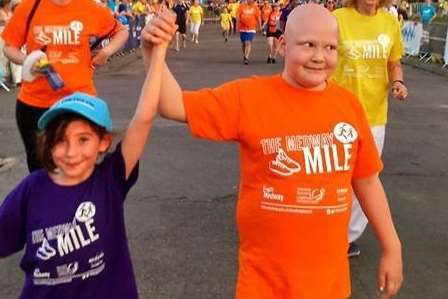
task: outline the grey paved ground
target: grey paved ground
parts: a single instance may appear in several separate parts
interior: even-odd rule
[[[158,118],[152,133],[150,144],[142,160],[140,181],[127,198],[126,211],[129,237],[141,298],[168,299],[213,299],[233,297],[236,267],[237,237],[234,222],[235,193],[238,182],[238,162],[237,147],[232,144],[217,144],[192,139],[185,126]],[[410,100],[405,104],[392,102],[384,156],[385,168],[382,178],[389,196],[397,227],[403,242],[406,280],[398,299],[448,299],[448,201],[448,83],[447,79],[413,68],[406,68],[407,81],[410,87]],[[280,71],[281,65],[265,65],[264,60],[264,45],[261,38],[256,41],[254,62],[248,66],[241,65],[238,39],[234,38],[227,44],[223,43],[214,25],[208,25],[199,46],[189,45],[185,52],[170,52],[169,63],[183,86],[187,88],[216,85],[229,79],[254,73],[265,74]],[[116,127],[123,128],[131,115],[143,77],[141,61],[132,56],[117,62],[99,74],[96,79],[101,95],[109,101]],[[13,156],[21,160],[13,167],[0,173],[0,198],[4,197],[11,188],[25,173],[24,156],[13,118],[15,95],[0,91],[2,107],[0,111],[0,156]],[[379,251],[372,234],[369,230],[361,239],[362,255],[352,262],[353,299],[375,298],[375,275]],[[20,253],[0,262],[0,299],[17,298],[24,278],[18,268]]]

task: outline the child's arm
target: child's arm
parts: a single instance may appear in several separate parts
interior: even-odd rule
[[[401,244],[394,226],[384,190],[381,182],[377,174],[364,178],[352,180],[352,186],[355,193],[358,198],[363,210],[367,217],[382,247],[383,251],[378,272],[378,286],[382,294],[381,299],[391,298],[397,293],[401,286],[403,278],[402,267]]]
[[[163,117],[178,121],[185,122],[186,118],[181,87],[171,73],[166,64],[165,64],[162,78],[162,82],[160,92],[160,96],[159,111]],[[143,30],[141,36],[142,42],[146,44],[148,48],[152,45],[157,45],[161,43],[165,43],[171,39],[176,30],[175,22],[173,22],[171,12],[167,12],[152,20]],[[149,55],[149,52],[145,52],[144,57],[146,66],[153,65],[154,56]]]
[[[134,115],[129,125],[122,142],[122,151],[125,162],[127,179],[142,154],[154,119],[157,112],[157,108],[159,100],[161,83],[165,57],[168,44],[169,43],[165,42],[157,45],[152,50],[148,50],[144,45],[142,49],[144,56],[146,51],[152,51],[152,63],[146,76],[140,95],[139,101]]]

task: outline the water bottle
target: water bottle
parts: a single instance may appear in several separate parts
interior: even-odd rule
[[[40,67],[39,65],[40,70],[46,77],[49,84],[54,91],[58,90],[64,87],[64,83],[61,77],[55,70],[51,64],[50,65],[48,61],[45,60],[40,62]]]

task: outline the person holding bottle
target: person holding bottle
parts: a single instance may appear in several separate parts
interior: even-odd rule
[[[26,151],[28,168],[30,172],[42,168],[36,157],[36,140],[37,122],[40,116],[59,99],[76,91],[84,92],[91,95],[97,95],[93,80],[95,68],[104,65],[110,56],[122,47],[128,38],[128,31],[113,16],[107,8],[89,0],[24,0],[16,9],[13,16],[3,32],[2,37],[5,42],[4,54],[14,63],[23,65],[23,79],[16,106],[16,120]],[[91,47],[98,45],[103,38],[110,38],[110,44],[92,54]],[[19,50],[26,44],[26,54]],[[55,81],[57,88],[62,82],[63,87],[53,89]],[[58,76],[61,82],[57,82]],[[90,17],[95,14],[95,18]],[[47,76],[42,75],[46,72]]]

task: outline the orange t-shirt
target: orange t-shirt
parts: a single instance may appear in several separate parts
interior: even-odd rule
[[[184,93],[184,101],[188,123],[193,134],[198,137],[214,140],[231,140],[239,142],[241,167],[240,191],[237,206],[237,223],[240,236],[239,268],[236,299],[347,299],[351,292],[349,275],[347,228],[350,216],[352,195],[351,179],[372,176],[383,168],[363,110],[355,96],[346,90],[331,83],[322,91],[308,91],[291,87],[278,75],[267,77],[256,77],[234,81],[216,88]]]
[[[35,13],[30,25],[26,43],[28,53],[41,48],[46,45],[46,53],[50,62],[62,78],[65,86],[57,91],[53,91],[45,77],[40,76],[32,82],[23,82],[18,98],[25,103],[36,107],[47,108],[62,97],[75,91],[82,91],[95,96],[96,92],[93,82],[93,70],[91,66],[91,53],[89,47],[89,38],[93,36],[102,37],[108,34],[112,35],[124,28],[116,21],[108,8],[103,7],[91,0],[72,0],[68,5],[58,5],[49,0],[42,0]],[[35,0],[25,0],[17,7],[13,16],[2,34],[5,44],[20,48],[24,43],[24,38],[26,21]]]
[[[276,12],[277,11],[274,11],[269,15],[268,20],[268,32],[271,32],[275,33],[278,29],[279,31],[279,24],[281,13],[280,11]]]
[[[237,14],[239,21],[239,31],[242,32],[255,32],[256,30],[257,24],[260,17],[260,10],[258,6],[255,3],[251,5],[245,4],[241,4],[239,5]]]
[[[271,5],[263,5],[261,8],[261,16],[262,22],[267,22],[268,20],[269,16],[273,10],[272,9]]]

